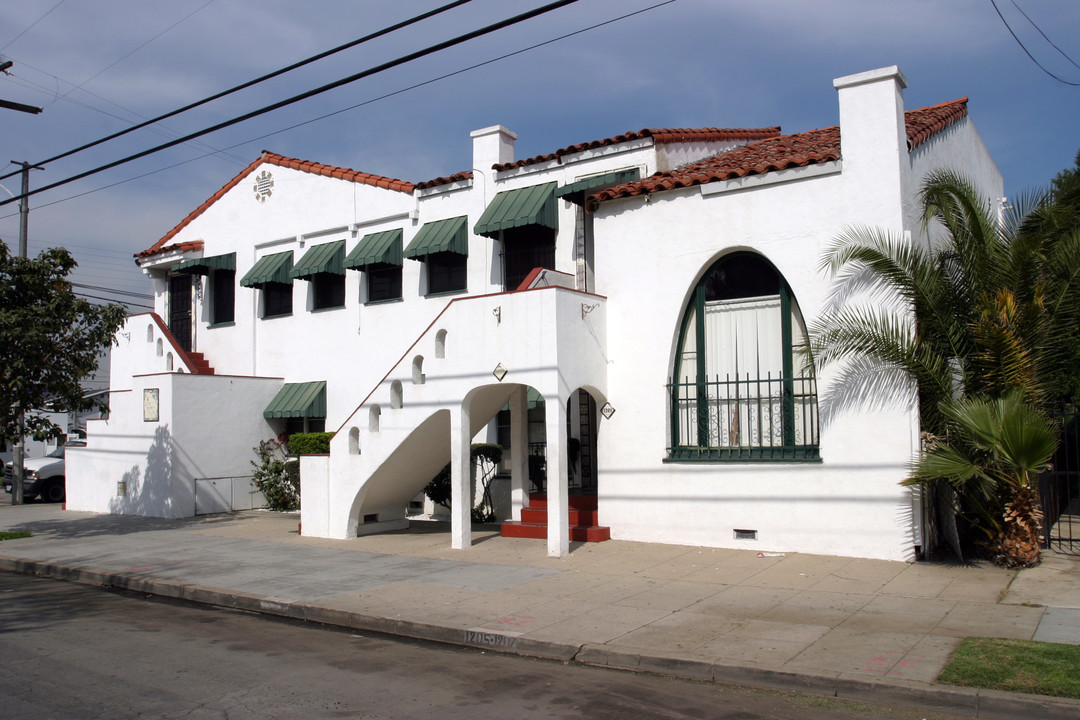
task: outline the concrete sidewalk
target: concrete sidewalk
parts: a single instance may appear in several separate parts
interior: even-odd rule
[[[296,516],[254,511],[174,521],[62,511],[57,505],[0,506],[0,530],[31,530],[33,537],[0,543],[0,569],[41,574],[358,629],[521,654],[727,683],[815,692],[854,700],[913,705],[981,717],[1080,717],[1079,702],[936,685],[933,681],[964,636],[989,636],[1080,643],[1080,559],[1050,554],[1039,568],[1018,572],[988,566],[923,564],[610,541],[598,544],[573,544],[569,557],[547,559],[544,541],[502,538],[495,529],[474,532],[472,549],[451,551],[447,524],[416,522],[410,531],[339,541],[299,537]]]

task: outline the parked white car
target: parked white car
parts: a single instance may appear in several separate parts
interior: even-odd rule
[[[39,497],[45,502],[57,503],[64,501],[66,496],[65,481],[65,451],[67,447],[84,447],[86,443],[82,441],[73,441],[56,448],[43,458],[25,460],[23,466],[25,471],[23,492],[24,500]],[[14,464],[10,462],[6,464],[3,480],[3,490],[9,494],[13,491],[14,477]]]

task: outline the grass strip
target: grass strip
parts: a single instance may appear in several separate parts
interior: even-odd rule
[[[1032,641],[991,638],[968,637],[962,642],[950,662],[937,678],[938,682],[956,685],[1080,699],[1080,646]]]
[[[0,531],[0,541],[14,539],[29,537],[33,534],[27,531],[10,532],[4,531]]]

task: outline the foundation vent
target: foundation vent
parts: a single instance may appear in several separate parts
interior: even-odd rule
[[[757,530],[743,529],[733,529],[734,539],[739,540],[757,540]]]

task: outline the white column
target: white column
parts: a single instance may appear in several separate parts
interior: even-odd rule
[[[511,455],[510,459],[512,520],[521,520],[521,510],[527,503],[527,494],[531,488],[529,478],[528,453],[528,411],[527,386],[522,386],[517,390],[510,397],[510,435]]]
[[[546,417],[547,497],[548,557],[560,557],[569,553],[568,496],[566,413],[566,401],[557,395],[545,396]]]
[[[464,549],[471,546],[471,513],[472,505],[471,460],[471,432],[468,406],[463,405],[451,411],[451,506],[451,540],[453,549]]]

